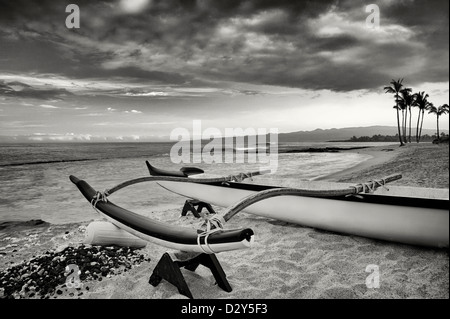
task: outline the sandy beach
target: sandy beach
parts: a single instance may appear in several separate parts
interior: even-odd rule
[[[240,212],[227,225],[230,229],[246,227],[253,229],[256,235],[254,246],[250,249],[221,253],[217,255],[233,291],[227,293],[217,286],[211,272],[201,265],[194,273],[183,268],[182,272],[195,299],[422,299],[449,299],[449,263],[448,250],[419,247],[338,234],[259,217]],[[322,180],[345,182],[362,182],[400,172],[404,177],[392,184],[437,188],[449,188],[448,176],[449,150],[448,145],[412,144],[401,148],[395,145],[348,151],[368,154],[373,157],[350,169],[322,178]],[[186,297],[178,293],[176,288],[164,280],[155,288],[147,282],[159,259],[167,249],[150,243],[138,252],[149,259],[134,265],[127,271],[97,280],[85,281],[78,291],[61,285],[59,294],[54,294],[49,298],[130,299],[177,299]],[[79,245],[83,240],[86,223],[65,225],[47,225],[19,230],[13,235],[0,237],[3,246],[0,252],[0,271],[17,264],[25,262],[47,250]],[[181,206],[179,210],[169,209],[154,212],[156,218],[175,224],[196,227],[199,221],[191,215],[180,217]],[[375,266],[379,271],[379,287],[368,288],[365,281]],[[220,213],[221,209],[214,207]]]
[[[412,186],[432,188],[449,188],[449,151],[448,144],[440,145],[436,145],[429,143],[420,144],[412,143],[400,148],[397,145],[367,148],[359,150],[353,150],[353,152],[371,155],[371,158],[349,169],[327,176],[321,179],[337,182],[358,182],[370,180],[374,178],[381,178],[388,175],[398,173],[402,174],[402,178],[394,183],[395,185]]]

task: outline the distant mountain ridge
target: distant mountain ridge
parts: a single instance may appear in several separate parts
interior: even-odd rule
[[[278,133],[278,142],[320,142],[350,140],[353,136],[358,137],[366,136],[371,137],[379,134],[385,136],[395,136],[398,132],[396,126],[370,126],[366,127],[357,127],[322,129],[317,129],[310,131],[299,131],[287,133]],[[176,142],[170,140],[169,136],[162,136],[157,138],[148,136],[141,136],[137,138],[133,136],[107,137],[82,134],[41,134],[37,134],[14,136],[0,136],[0,143],[68,143],[75,142],[93,143],[116,142]],[[422,136],[427,134],[431,136],[437,133],[435,129],[422,129]],[[415,136],[416,129],[412,127],[412,136]],[[441,128],[440,132],[450,133],[449,131]]]
[[[348,140],[354,136],[358,137],[365,136],[371,137],[376,134],[395,136],[398,132],[397,126],[369,126],[367,127],[350,127],[346,128],[318,129],[311,131],[301,131],[286,133],[279,133],[278,138],[278,142],[321,142],[341,140]],[[422,135],[426,134],[430,135],[436,134],[436,130],[430,129],[422,129]],[[416,129],[412,128],[411,132],[412,136],[415,136]],[[444,132],[448,135],[448,130],[440,130]]]

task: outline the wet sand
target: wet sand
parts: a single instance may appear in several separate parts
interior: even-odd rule
[[[217,286],[211,272],[201,265],[194,273],[183,268],[182,272],[194,297],[200,299],[396,299],[418,298],[433,299],[449,299],[449,263],[448,250],[428,248],[392,243],[354,236],[342,235],[255,216],[239,212],[227,225],[228,229],[248,227],[255,231],[255,245],[250,249],[221,253],[217,255],[233,291],[227,293]],[[448,145],[421,144],[402,147],[392,146],[351,151],[368,153],[374,157],[350,169],[321,179],[344,182],[360,182],[400,172],[404,177],[394,185],[448,188]],[[81,294],[74,294],[71,288],[61,287],[62,293],[50,298],[135,299],[177,299],[186,297],[179,294],[176,288],[164,280],[155,288],[148,283],[150,275],[166,248],[149,243],[141,252],[151,259],[132,267],[128,272],[95,281],[85,282]],[[0,270],[4,270],[11,265],[21,263],[46,250],[68,245],[79,245],[83,240],[83,228],[87,223],[56,226],[52,225],[39,228],[27,228],[15,233],[1,236]],[[188,227],[196,227],[199,221],[191,215],[180,217],[180,209],[154,209],[154,217],[163,221]],[[375,278],[374,269],[378,269],[379,286],[367,285],[366,280]],[[377,282],[368,280],[372,285]]]

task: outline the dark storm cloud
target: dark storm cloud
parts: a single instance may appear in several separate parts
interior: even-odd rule
[[[250,1],[174,0],[151,1],[143,12],[132,14],[124,11],[117,1],[75,1],[81,9],[81,29],[68,30],[65,26],[65,6],[73,1],[0,1],[0,39],[2,46],[0,53],[0,69],[7,71],[51,73],[80,78],[121,77],[170,85],[227,81],[341,91],[379,88],[392,78],[405,77],[409,82],[448,81],[448,0],[424,1],[379,1],[381,20],[381,31],[372,34],[363,27],[368,14],[364,10],[369,1],[282,1],[254,0]]]
[[[425,28],[433,29],[442,27],[448,29],[449,9],[449,2],[440,0],[429,0],[425,1],[392,1],[385,11],[382,6],[379,11],[382,11],[384,18],[394,20],[403,25],[420,29]]]
[[[1,81],[0,79],[0,96],[8,97],[21,98],[29,98],[45,100],[59,100],[74,94],[64,89],[54,88],[36,88],[27,84],[15,81],[11,82]]]
[[[338,51],[358,44],[358,39],[353,36],[347,35],[337,36],[330,38],[315,38],[313,42],[310,45],[312,50],[317,51]]]

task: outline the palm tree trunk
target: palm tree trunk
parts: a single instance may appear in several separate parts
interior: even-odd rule
[[[405,139],[405,113],[403,108],[402,111],[402,139],[404,143],[406,142]]]
[[[406,108],[405,110],[405,117],[404,130],[403,135],[405,144],[406,142],[407,144],[407,123],[408,113]]]
[[[419,135],[419,131],[420,117],[421,113],[419,109],[418,116],[416,131],[416,142],[419,143],[420,139]]]
[[[420,129],[419,135],[419,139],[420,139],[423,125],[424,114],[424,110],[422,110],[422,115]]]
[[[439,115],[437,115],[437,136],[438,142],[440,140],[439,129]]]
[[[408,139],[410,144],[411,142],[411,121],[412,117],[411,110],[411,106],[409,106],[409,134]]]
[[[397,105],[397,118],[398,128],[398,132],[400,144],[400,146],[404,146],[402,139],[400,125],[400,117],[398,107]]]
[[[404,129],[403,135],[404,141],[404,143],[407,143],[407,126],[408,112],[406,108],[405,110],[405,114]]]

